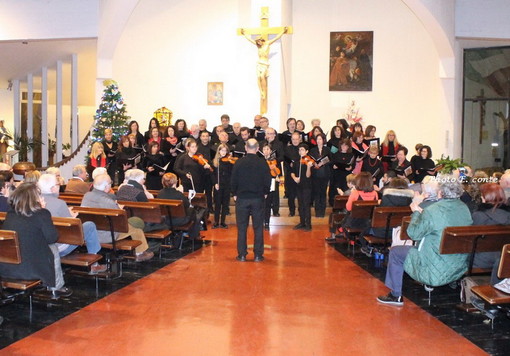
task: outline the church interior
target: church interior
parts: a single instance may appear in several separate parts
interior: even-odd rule
[[[392,129],[413,155],[417,142],[430,146],[435,160],[443,156],[462,159],[474,168],[502,172],[510,167],[510,29],[510,3],[506,0],[320,0],[219,0],[70,0],[0,0],[0,119],[9,133],[42,142],[38,150],[30,150],[26,157],[43,170],[59,161],[63,178],[71,179],[73,166],[84,163],[106,81],[113,79],[122,93],[128,116],[139,123],[142,134],[157,110],[170,110],[173,120],[182,119],[192,125],[206,119],[210,131],[225,113],[242,126],[253,127],[253,116],[263,114],[278,133],[285,131],[288,117],[304,120],[308,133],[313,119],[319,119],[328,138],[338,119],[353,119],[376,127],[379,138]],[[99,280],[65,276],[75,294],[56,303],[25,298],[0,307],[0,355],[58,355],[70,352],[80,355],[121,353],[131,355],[253,355],[424,354],[507,355],[510,321],[506,315],[489,322],[486,315],[458,310],[460,287],[441,286],[430,294],[406,275],[403,309],[379,304],[375,298],[384,293],[385,262],[351,252],[349,242],[324,243],[324,237],[330,234],[328,218],[312,217],[312,232],[293,231],[297,217],[290,217],[285,198],[280,199],[282,217],[271,218],[271,227],[265,233],[265,261],[244,263],[236,262],[236,216],[227,216],[228,230],[210,228],[202,232],[203,242],[160,254],[146,264],[126,263],[119,279]],[[370,51],[365,60],[370,69],[369,88],[345,87],[345,81],[331,82],[333,33],[370,33]],[[266,32],[267,53],[249,41]],[[7,154],[2,160],[16,163],[20,156]],[[359,79],[354,70],[345,76],[349,83]],[[260,86],[261,70],[267,81],[263,90]]]

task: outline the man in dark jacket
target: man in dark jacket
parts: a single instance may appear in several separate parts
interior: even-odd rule
[[[271,177],[269,167],[265,161],[256,154],[259,148],[258,142],[254,139],[249,139],[246,143],[246,156],[238,160],[233,169],[231,179],[231,190],[236,202],[236,221],[238,229],[238,238],[237,243],[238,255],[236,259],[242,262],[246,261],[247,249],[247,239],[246,235],[250,215],[252,217],[255,240],[254,244],[255,262],[260,262],[264,260],[263,254],[264,250],[263,230],[265,198],[270,191]]]

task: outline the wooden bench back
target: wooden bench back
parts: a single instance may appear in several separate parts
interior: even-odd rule
[[[171,218],[179,218],[188,216],[183,203],[181,200],[159,199],[150,199],[149,202],[154,203],[160,206],[162,215],[164,216],[168,216]]]
[[[156,204],[157,203],[145,202],[119,201],[118,200],[118,204],[121,205],[128,214],[129,217],[133,217],[133,216],[141,218],[144,222],[153,223],[161,223],[162,217],[160,205]]]
[[[19,243],[17,233],[14,231],[4,230],[0,230],[0,262],[4,263],[15,264],[21,264],[21,257]]]
[[[97,230],[103,230],[110,231],[110,221],[112,222],[113,226],[115,232],[124,233],[128,232],[129,228],[127,217],[127,212],[122,209],[105,209],[101,208],[79,207],[74,207],[73,210],[79,214],[78,217],[82,222],[91,221],[95,223]]]
[[[80,206],[83,199],[83,195],[82,194],[72,193],[60,193],[58,198],[64,201],[65,201],[67,205],[78,206]]]
[[[474,225],[470,226],[448,227],[444,229],[442,236],[439,253],[444,254],[471,253],[473,249],[473,244],[476,239],[476,252],[492,252],[501,251],[504,244],[510,244],[510,226],[496,225]]]
[[[375,200],[373,201],[369,201],[357,200],[359,201],[354,201],[352,206],[351,215],[352,218],[361,218],[370,219],[372,216],[373,211],[375,207],[379,205],[379,201]]]
[[[410,236],[408,235],[407,230],[411,221],[411,217],[410,215],[402,218],[401,230],[400,237],[401,240],[411,240]]]
[[[348,198],[348,196],[346,196],[336,195],[334,201],[333,207],[333,211],[342,210],[346,209],[346,205]]]
[[[412,212],[409,206],[399,207],[382,207],[378,206],[374,208],[372,216],[372,228],[382,228],[400,226],[402,223],[402,219],[407,216],[410,216]]]
[[[498,272],[498,276],[500,279],[509,278],[510,276],[510,244],[505,244],[503,247]]]
[[[196,194],[190,203],[194,206],[198,207],[207,208],[207,199],[205,193],[196,193]],[[183,193],[188,199],[189,193],[189,192],[185,192]]]
[[[52,217],[53,223],[57,230],[58,234],[58,238],[57,243],[63,243],[73,245],[77,245],[81,246],[85,244],[84,239],[83,228],[81,219],[76,218],[72,218]]]

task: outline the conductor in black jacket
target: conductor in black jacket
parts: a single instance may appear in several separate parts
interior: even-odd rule
[[[246,156],[239,159],[233,168],[231,179],[231,190],[236,202],[236,221],[238,229],[238,238],[237,243],[238,255],[236,259],[242,262],[246,261],[247,249],[247,231],[250,214],[252,217],[255,238],[254,245],[255,262],[260,262],[264,260],[263,254],[264,250],[263,230],[264,218],[264,206],[265,198],[270,191],[271,177],[269,167],[265,161],[256,154],[259,148],[258,142],[254,139],[249,139],[246,143]]]

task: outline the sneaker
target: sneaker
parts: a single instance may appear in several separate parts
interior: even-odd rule
[[[371,258],[372,256],[372,248],[364,246],[362,247],[361,248],[361,252],[367,256],[367,257]]]
[[[228,229],[228,227],[225,223],[221,223],[220,226],[220,227],[224,229]]]
[[[89,274],[93,274],[102,273],[107,271],[107,265],[103,264],[97,264],[97,263],[91,266]]]
[[[212,229],[216,229],[220,227],[221,226],[217,223],[216,223],[212,225]]]
[[[54,289],[50,292],[52,292],[52,299],[58,299],[61,297],[67,297],[71,296],[73,292],[70,288],[66,287],[64,287],[60,289]]]
[[[381,303],[386,304],[398,306],[402,306],[404,305],[403,298],[402,296],[396,297],[391,294],[391,292],[387,294],[389,295],[383,296],[381,296],[377,297],[377,301]]]
[[[136,257],[135,261],[137,262],[141,262],[149,260],[154,257],[154,253],[149,251],[145,251],[141,253],[136,255]]]
[[[300,223],[300,224],[297,225],[293,227],[293,230],[297,230],[302,229],[305,227],[304,225]]]

